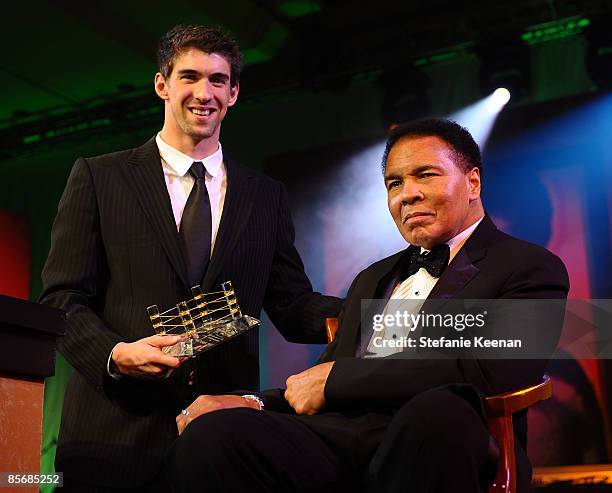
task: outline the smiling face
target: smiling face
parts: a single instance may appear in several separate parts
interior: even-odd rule
[[[430,249],[434,246],[446,242],[473,224],[484,215],[480,197],[480,174],[477,167],[465,172],[460,163],[454,164],[457,159],[448,143],[436,136],[402,137],[394,144],[387,157],[385,172],[385,184],[387,189],[389,210],[402,236],[411,244]]]
[[[206,53],[195,48],[190,48],[175,58],[171,74],[166,78],[160,73],[156,73],[155,82],[156,93],[165,101],[165,116],[162,137],[168,144],[189,155],[194,153],[207,155],[217,150],[221,124],[229,107],[235,104],[238,94],[238,84],[230,86],[230,63],[222,56],[215,53]]]

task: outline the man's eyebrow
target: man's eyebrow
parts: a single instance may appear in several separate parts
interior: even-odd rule
[[[177,70],[177,74],[182,75],[201,75],[201,72],[195,69],[191,69],[185,68],[187,69],[181,69]],[[209,75],[209,78],[213,78],[220,79],[224,81],[230,80],[230,76],[228,74],[221,72],[216,72]]]
[[[390,175],[386,175],[384,178],[385,181],[393,180],[397,179],[401,179],[401,176],[397,174],[388,174]]]
[[[193,69],[181,69],[177,70],[177,73],[182,74],[199,74],[199,72],[197,70]]]
[[[419,174],[427,171],[434,170],[438,170],[440,169],[438,165],[434,164],[425,164],[415,167],[410,173],[414,175]]]
[[[411,175],[416,175],[427,171],[436,170],[440,170],[439,166],[435,164],[422,164],[409,171]],[[402,177],[401,175],[394,173],[393,174],[385,175],[385,181],[390,180],[397,179],[401,179]]]
[[[221,72],[216,72],[212,74],[211,73],[210,77],[226,80],[226,81],[230,79],[230,77],[228,74]]]

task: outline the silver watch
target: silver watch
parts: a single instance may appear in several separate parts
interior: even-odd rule
[[[245,394],[247,395],[242,395],[241,397],[247,400],[253,401],[257,403],[260,411],[264,410],[264,403],[261,398],[255,395],[251,394]]]

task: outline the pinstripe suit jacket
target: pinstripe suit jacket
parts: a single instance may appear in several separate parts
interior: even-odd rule
[[[145,307],[154,304],[167,308],[190,296],[185,265],[154,138],[138,148],[76,161],[62,196],[52,231],[51,249],[43,273],[44,291],[40,302],[66,310],[69,329],[58,348],[75,369],[65,395],[55,468],[80,481],[115,487],[137,486],[151,480],[159,469],[165,454],[176,435],[175,415],[198,393],[220,393],[237,388],[257,388],[259,380],[257,331],[252,331],[196,358],[197,390],[188,381],[189,365],[185,365],[165,380],[155,382],[127,378],[115,380],[106,375],[107,360],[113,346],[121,341],[132,341],[154,334]],[[214,251],[201,287],[206,291],[229,279],[233,282],[243,313],[259,318],[262,306],[287,340],[298,342],[324,342],[323,317],[337,315],[341,301],[314,293],[294,244],[294,232],[284,189],[280,183],[226,160],[228,182],[226,199]]]

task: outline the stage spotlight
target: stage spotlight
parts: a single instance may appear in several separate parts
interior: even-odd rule
[[[492,95],[492,99],[494,103],[500,107],[500,108],[504,106],[509,102],[511,98],[511,94],[509,90],[504,87],[500,87],[495,90]]]
[[[516,102],[520,101],[528,95],[530,75],[529,64],[529,51],[528,46],[512,40],[500,40],[490,41],[486,46],[481,46],[475,50],[479,56],[481,63],[479,76],[482,96],[489,95],[498,88],[506,88],[512,95],[512,99]]]
[[[450,115],[449,118],[456,121],[460,124],[468,129],[482,150],[485,146],[496,119],[499,113],[509,101],[511,96],[510,92],[507,88],[499,87],[493,93],[479,101],[469,106]]]

